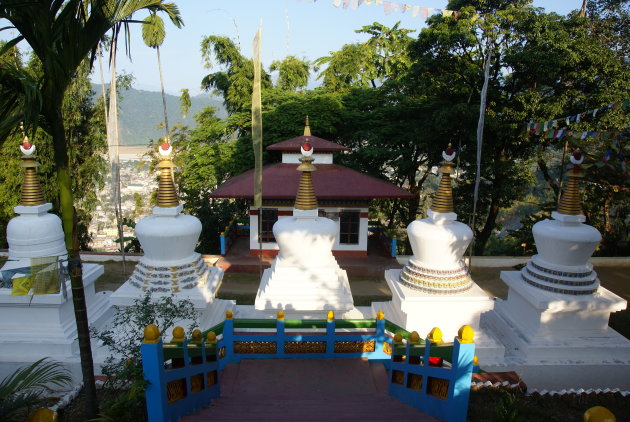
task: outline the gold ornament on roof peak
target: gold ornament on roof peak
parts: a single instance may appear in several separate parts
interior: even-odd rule
[[[19,147],[23,155],[21,159],[20,167],[25,169],[21,193],[20,205],[25,206],[37,206],[45,203],[43,194],[37,174],[36,169],[40,164],[36,160],[36,156],[34,155],[36,148],[28,139],[24,131],[23,123],[21,127],[23,135],[23,140]]]
[[[312,181],[312,172],[317,170],[313,163],[314,159],[312,158],[313,148],[307,139],[301,147],[302,157],[299,159],[301,163],[297,168],[297,170],[302,172],[300,179],[294,208],[302,210],[308,210],[317,209],[318,206]]]
[[[305,121],[305,126],[303,136],[312,136],[311,133],[309,120],[309,116],[307,114]]]
[[[570,159],[572,166],[567,172],[568,179],[567,186],[561,194],[557,212],[566,215],[582,215],[579,192],[579,178],[585,177],[581,167],[585,157],[579,149],[577,149],[570,157]]]
[[[432,202],[431,208],[434,212],[445,213],[454,212],[451,181],[450,175],[453,171],[453,164],[452,160],[456,157],[456,153],[452,148],[450,142],[447,148],[441,153],[444,160],[440,169],[442,173],[436,194]]]
[[[168,141],[168,138],[157,148],[160,155],[160,161],[157,166],[161,171],[158,188],[157,201],[157,206],[166,208],[169,207],[174,207],[179,205],[176,189],[173,180],[172,171],[171,169],[175,166],[171,160],[172,147]]]

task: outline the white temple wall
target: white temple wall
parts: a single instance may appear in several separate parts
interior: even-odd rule
[[[312,157],[314,160],[313,164],[317,165],[318,164],[333,164],[333,154],[329,153],[313,153]],[[295,154],[287,153],[282,153],[282,164],[301,164],[299,160],[302,156],[300,153],[293,153]]]
[[[359,233],[358,243],[354,244],[344,244],[340,243],[340,238],[338,233],[333,246],[333,251],[367,251],[368,227],[368,208],[328,207],[319,208],[320,214],[325,213],[327,217],[334,221],[337,225],[339,231],[340,225],[339,212],[346,210],[358,211],[360,213],[359,224]],[[258,217],[256,209],[250,208],[249,222],[250,228],[250,250],[259,250],[259,245],[257,236],[258,232]],[[292,217],[293,213],[293,207],[274,207],[270,206],[265,208],[274,208],[278,210],[278,220],[285,218]],[[262,250],[279,250],[278,246],[276,242],[262,242]],[[256,213],[252,216],[252,211]]]

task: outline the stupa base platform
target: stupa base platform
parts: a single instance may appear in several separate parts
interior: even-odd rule
[[[224,274],[223,269],[216,267],[208,267],[203,269],[201,275],[193,287],[185,288],[170,288],[159,291],[139,287],[137,280],[131,278],[127,281],[111,295],[110,300],[113,305],[121,307],[126,307],[133,306],[135,301],[143,298],[147,292],[150,292],[152,298],[157,298],[165,296],[172,297],[176,300],[187,300],[191,301],[197,310],[202,311],[213,301],[216,293],[220,287]]]
[[[465,292],[449,295],[438,295],[414,290],[397,282],[401,269],[391,269],[385,271],[385,279],[392,293],[392,300],[385,302],[372,302],[372,316],[374,317],[379,310],[383,311],[386,319],[409,331],[417,331],[421,338],[425,338],[434,327],[439,327],[443,334],[443,339],[450,339],[457,336],[459,328],[463,325],[470,325],[475,331],[476,354],[479,358],[481,363],[496,363],[503,362],[504,352],[504,347],[493,335],[481,329],[480,324],[480,315],[492,310],[495,302],[493,298],[488,296],[478,285],[474,284],[472,288]]]
[[[625,309],[626,301],[608,290],[600,286],[594,295],[571,295],[549,292],[530,286],[522,280],[520,271],[503,271],[500,278],[509,286],[508,298],[504,300],[497,300],[495,310],[482,317],[482,326],[498,335],[506,346],[506,357],[528,365],[548,364],[619,365],[630,367],[630,342],[607,325],[610,313]],[[627,375],[630,380],[630,371]]]
[[[295,311],[299,312],[306,311],[320,312],[335,311],[343,313],[354,308],[354,303],[347,276],[346,271],[339,269],[330,270],[327,278],[319,278],[315,277],[311,279],[302,277],[283,276],[277,276],[275,266],[264,271],[255,301],[254,309],[276,313],[279,309],[288,312]]]
[[[63,362],[79,362],[79,351],[70,280],[66,284],[66,298],[62,292],[56,294],[12,296],[12,289],[0,289],[0,331],[2,335],[0,339],[0,378],[12,371],[18,366],[46,357]],[[83,280],[89,324],[101,330],[114,313],[109,301],[110,292],[95,292],[94,281],[104,273],[103,265],[83,263]],[[96,347],[95,341],[92,348]]]

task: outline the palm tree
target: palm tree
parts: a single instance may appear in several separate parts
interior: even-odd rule
[[[169,129],[166,104],[163,75],[160,56],[160,47],[163,43],[166,33],[163,19],[154,11],[151,11],[150,15],[144,19],[142,29],[142,37],[145,44],[150,47],[156,49],[159,74],[160,76],[161,91],[163,104],[165,131],[165,140],[168,141],[169,135]],[[179,17],[179,12],[175,6],[174,11],[176,12],[178,19],[176,20],[171,19],[174,25],[180,29],[184,22]]]
[[[5,139],[8,134],[15,130],[18,122],[22,119],[33,134],[38,125],[52,136],[62,222],[68,254],[68,266],[70,274],[86,401],[86,413],[88,418],[96,417],[98,412],[90,338],[82,276],[73,193],[71,187],[67,143],[63,119],[62,104],[65,93],[77,69],[85,59],[94,60],[98,44],[107,32],[112,31],[112,38],[116,39],[121,30],[126,29],[133,14],[142,9],[158,12],[165,12],[171,20],[176,19],[173,3],[165,3],[161,0],[51,0],[45,1],[3,0],[0,6],[0,18],[6,19],[19,34],[0,50],[0,56],[19,42],[25,40],[41,63],[43,73],[35,83],[37,94],[33,95],[33,88],[14,78],[16,69],[9,71],[3,66],[0,70],[0,81],[8,83],[0,88],[2,94],[11,91],[11,86],[15,86],[18,95],[0,97],[3,119],[0,123],[0,139]]]
[[[32,364],[17,370],[0,381],[0,420],[7,422],[16,422],[25,420],[29,413],[37,406],[42,406],[47,400],[46,394],[54,391],[52,387],[62,388],[70,386],[71,379],[69,372],[58,363],[41,359]]]

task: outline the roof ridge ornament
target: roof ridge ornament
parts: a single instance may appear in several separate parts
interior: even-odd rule
[[[174,183],[171,169],[175,166],[171,159],[172,147],[167,137],[158,147],[158,151],[160,156],[160,161],[157,166],[161,171],[158,188],[157,201],[157,206],[164,208],[175,207],[179,205],[178,197]]]
[[[442,152],[442,156],[445,161],[443,161],[440,170],[442,174],[441,177],[436,194],[432,202],[430,209],[435,212],[442,213],[450,213],[454,212],[452,189],[450,175],[453,171],[453,160],[456,156],[456,152],[452,147],[451,143],[449,143],[447,148]]]
[[[305,124],[303,136],[312,136],[310,128],[309,116],[307,115],[306,114],[305,123]]]

